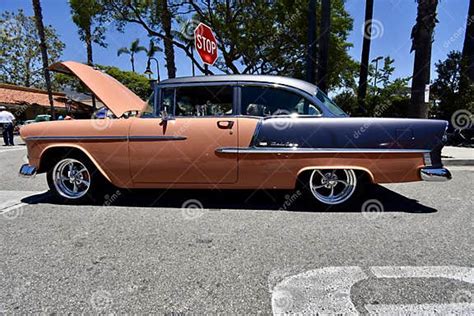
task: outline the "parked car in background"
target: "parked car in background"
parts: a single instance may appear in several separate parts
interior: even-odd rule
[[[446,139],[447,121],[409,119],[351,118],[314,85],[295,79],[273,76],[256,76],[244,75],[191,77],[165,80],[156,86],[152,100],[153,115],[139,116],[148,105],[113,78],[88,66],[73,62],[62,62],[51,66],[53,70],[74,74],[106,105],[113,115],[105,119],[45,122],[26,126],[20,132],[28,148],[29,164],[21,166],[20,173],[25,176],[46,172],[50,190],[65,202],[86,202],[100,195],[105,182],[120,188],[254,189],[294,189],[301,186],[318,204],[326,206],[340,205],[356,198],[365,184],[421,181],[445,181],[451,178],[449,171],[442,166],[441,151]]]

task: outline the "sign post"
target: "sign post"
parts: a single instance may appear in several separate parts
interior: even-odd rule
[[[208,75],[208,65],[212,66],[216,61],[218,56],[217,41],[213,33],[211,28],[203,23],[199,23],[199,24],[194,31],[194,36],[195,46],[198,53],[204,65],[205,70],[205,74]]]

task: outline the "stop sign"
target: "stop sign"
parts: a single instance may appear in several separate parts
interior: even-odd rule
[[[199,24],[194,31],[194,35],[195,45],[197,51],[203,63],[207,64],[212,66],[215,62],[218,56],[217,47],[217,42],[211,28],[203,23],[199,23]]]

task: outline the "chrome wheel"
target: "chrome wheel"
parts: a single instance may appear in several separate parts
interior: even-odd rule
[[[312,173],[309,181],[310,189],[314,197],[319,201],[325,204],[332,205],[343,203],[351,197],[355,190],[357,183],[357,179],[354,171],[349,169],[337,169],[333,170],[314,170]]]
[[[62,196],[69,199],[78,199],[84,196],[88,191],[90,187],[91,181],[90,173],[84,164],[77,160],[67,158],[69,159],[64,159],[57,163],[53,170],[52,178],[56,191]]]

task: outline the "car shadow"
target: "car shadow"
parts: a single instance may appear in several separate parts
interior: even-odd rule
[[[436,209],[420,204],[417,200],[411,199],[379,185],[369,185],[362,196],[355,202],[345,206],[324,207],[315,204],[312,198],[304,195],[301,191],[275,190],[182,190],[177,189],[171,190],[131,190],[117,189],[105,195],[103,201],[95,205],[126,207],[144,207],[181,208],[225,209],[246,210],[277,211],[308,212],[391,212],[420,213],[436,213]],[[45,203],[58,204],[49,192],[23,198],[22,202],[29,204]]]

